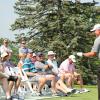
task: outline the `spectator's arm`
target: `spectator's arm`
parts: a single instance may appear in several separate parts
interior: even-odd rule
[[[4,72],[4,68],[1,62],[0,64],[0,71]]]
[[[38,73],[29,72],[25,72],[27,76],[34,76]]]
[[[44,65],[44,69],[48,69],[49,67],[49,65]]]

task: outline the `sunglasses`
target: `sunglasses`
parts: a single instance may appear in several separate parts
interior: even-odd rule
[[[39,55],[39,57],[44,57],[44,55]]]
[[[23,44],[27,44],[25,43],[20,43]]]

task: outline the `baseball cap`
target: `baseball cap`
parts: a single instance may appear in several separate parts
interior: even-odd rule
[[[1,53],[1,56],[2,58],[7,56],[10,55],[6,52],[2,52],[4,53]]]
[[[37,54],[33,53],[33,57],[37,56],[35,55]]]
[[[95,24],[92,30],[89,31],[94,31],[100,29],[100,24],[96,24],[96,26]]]
[[[48,55],[55,55],[57,53],[52,52],[54,51],[50,51],[49,50]]]
[[[69,58],[74,62],[76,62],[75,58],[77,58],[73,55],[70,55]]]
[[[33,53],[32,49],[28,49],[28,53]]]
[[[35,55],[38,56],[45,55],[41,52],[39,52]]]

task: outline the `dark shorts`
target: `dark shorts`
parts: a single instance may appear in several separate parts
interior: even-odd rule
[[[12,81],[16,82],[18,78],[17,76],[9,76],[8,81]]]

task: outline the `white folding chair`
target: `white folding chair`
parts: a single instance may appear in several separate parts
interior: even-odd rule
[[[20,74],[21,80],[22,78],[21,82],[24,83],[24,88],[26,88],[26,84],[27,85],[29,89],[32,94],[36,94],[36,91],[33,90],[31,82],[32,83],[35,81],[30,80],[27,76],[24,70],[25,69],[20,69],[17,67],[16,67],[13,69],[17,71],[16,72]],[[19,91],[21,92],[21,87],[19,87]]]

